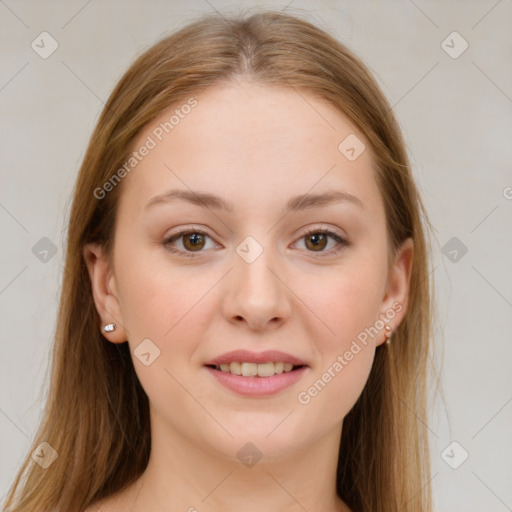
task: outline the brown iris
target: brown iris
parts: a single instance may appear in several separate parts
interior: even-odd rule
[[[316,233],[318,234],[314,234],[306,236],[306,245],[308,248],[313,248],[314,250],[319,249],[321,250],[325,248],[327,242],[328,236],[322,233]],[[313,245],[309,246],[309,242],[310,240],[314,240]]]
[[[183,244],[186,249],[194,251],[196,249],[201,250],[203,247],[205,242],[203,234],[197,233],[192,233],[183,236]],[[190,242],[190,246],[188,246],[188,242]]]

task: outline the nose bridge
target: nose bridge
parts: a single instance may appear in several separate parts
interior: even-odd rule
[[[276,247],[264,247],[255,237],[249,236],[236,247],[236,251],[230,287],[228,314],[233,317],[242,317],[252,324],[258,324],[262,325],[276,317],[281,318],[288,315],[288,302],[286,298],[286,288],[283,277],[279,275],[282,267],[278,262],[278,252]],[[270,244],[271,236],[264,239]]]
[[[265,246],[252,236],[248,236],[237,246],[236,250],[237,256],[235,265],[237,277],[240,281],[239,285],[247,285],[248,291],[255,290],[259,296],[268,295],[274,292],[273,288],[277,286],[274,267],[276,262],[276,248],[271,247],[271,237],[265,237]]]

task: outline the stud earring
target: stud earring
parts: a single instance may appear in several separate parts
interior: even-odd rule
[[[107,324],[103,327],[103,331],[106,332],[111,332],[115,330],[115,323],[109,323],[111,324]]]
[[[386,340],[385,342],[388,346],[390,343],[390,339],[392,335],[392,328],[388,325],[386,325],[385,328],[386,332],[385,334]]]

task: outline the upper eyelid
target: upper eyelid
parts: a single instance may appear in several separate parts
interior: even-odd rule
[[[207,232],[207,229],[200,227],[191,226],[191,227],[182,229],[170,235],[164,236],[164,240],[168,240],[174,238],[178,239],[188,234],[198,233],[203,234],[209,237],[214,241],[214,237]],[[325,225],[321,225],[305,228],[305,231],[300,235],[299,239],[312,233],[326,231],[333,235],[337,236],[341,238],[346,239],[347,238],[345,234],[336,232],[335,228]]]

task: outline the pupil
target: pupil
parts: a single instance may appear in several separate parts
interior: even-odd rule
[[[195,245],[196,244],[198,240],[197,239],[198,235],[197,234],[193,234],[191,235],[190,235],[192,242]]]

